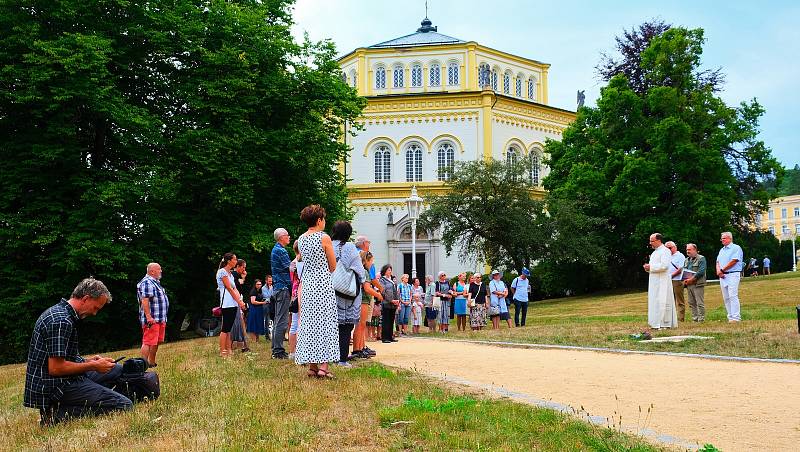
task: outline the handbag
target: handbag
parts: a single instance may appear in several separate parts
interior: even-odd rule
[[[441,297],[435,296],[432,299],[432,307],[434,310],[438,310],[441,309],[441,305],[442,305],[441,301]]]
[[[490,284],[490,288],[489,286],[490,294],[487,294],[488,300],[490,304],[488,310],[489,316],[496,316],[500,314],[500,312],[499,299],[497,305],[491,304],[491,283]]]
[[[221,317],[222,315],[222,306],[224,299],[224,289],[223,287],[223,291],[220,292],[220,302],[219,306],[212,308],[212,316],[215,317]]]
[[[337,295],[343,298],[353,300],[358,296],[358,282],[355,274],[352,270],[341,265],[337,265],[331,277],[332,286]],[[340,242],[339,253],[340,257],[344,243]],[[339,257],[337,257],[337,263],[340,261]]]

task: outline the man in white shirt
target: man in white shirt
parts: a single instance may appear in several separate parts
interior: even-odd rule
[[[670,270],[675,303],[677,310],[677,315],[678,321],[684,321],[685,317],[685,310],[686,306],[683,288],[683,271],[686,258],[678,249],[675,243],[671,241],[669,241],[664,244],[670,250],[671,256],[671,265]]]
[[[738,294],[738,289],[741,277],[741,273],[743,268],[743,252],[740,246],[732,243],[732,236],[731,232],[723,232],[721,235],[721,242],[723,245],[718,255],[716,263],[716,273],[720,280],[720,286],[729,323],[737,323],[741,321],[740,308],[740,302]]]
[[[515,310],[514,318],[516,327],[525,326],[526,320],[529,297],[530,289],[530,281],[528,278],[530,275],[530,271],[526,268],[522,268],[520,275],[513,280],[511,284],[511,288]]]

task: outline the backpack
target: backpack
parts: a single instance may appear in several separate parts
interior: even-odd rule
[[[151,400],[157,399],[160,395],[160,383],[158,375],[154,372],[149,371],[139,374],[123,374],[118,380],[113,390],[127,397],[134,402],[138,402],[146,399]]]

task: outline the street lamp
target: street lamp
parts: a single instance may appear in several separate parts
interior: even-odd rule
[[[417,193],[416,186],[412,186],[410,197],[406,199],[406,201],[409,217],[411,220],[412,253],[412,279],[417,277],[416,262],[416,226],[423,200]]]
[[[795,245],[797,234],[796,230],[792,232],[782,232],[782,239],[791,238],[792,248],[792,271],[795,272],[797,271],[797,258]]]

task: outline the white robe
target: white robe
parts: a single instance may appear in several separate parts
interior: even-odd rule
[[[653,252],[650,257],[650,262],[648,296],[648,324],[653,328],[672,328],[677,327],[678,322],[673,293],[672,283],[670,271],[671,265],[671,253],[663,244]]]

